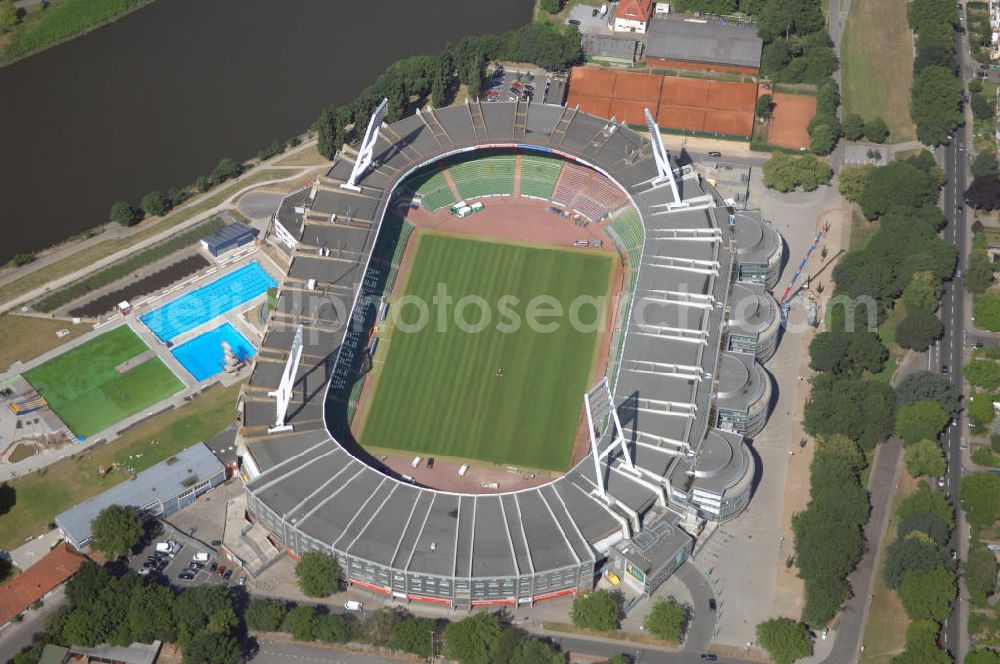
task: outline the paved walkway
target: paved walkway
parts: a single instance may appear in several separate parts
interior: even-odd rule
[[[91,273],[114,263],[142,249],[170,238],[176,234],[199,223],[224,210],[232,208],[236,200],[247,191],[293,180],[312,170],[316,170],[318,166],[278,166],[288,172],[287,176],[250,184],[238,190],[217,205],[181,223],[170,227],[133,245],[97,261],[80,270],[52,281],[0,305],[0,314],[11,310],[42,295],[47,291],[54,290],[79,280]],[[60,261],[87,247],[136,232],[136,229],[113,228],[108,231],[83,242],[70,244],[55,250],[29,265],[0,277],[0,285],[4,285]],[[262,163],[223,187],[228,187],[246,180],[262,170],[275,168],[275,163],[302,150],[315,148],[315,141],[308,141],[299,146]],[[197,205],[206,198],[218,194],[218,190],[212,190],[187,202],[176,210],[181,211],[189,206]]]

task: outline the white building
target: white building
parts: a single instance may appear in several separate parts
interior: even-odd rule
[[[621,0],[615,12],[614,31],[619,32],[645,33],[652,13],[653,0]]]

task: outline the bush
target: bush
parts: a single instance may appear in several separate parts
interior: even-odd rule
[[[315,640],[315,633],[317,625],[317,615],[314,606],[298,606],[289,611],[284,621],[284,631],[290,633],[295,640],[304,641],[311,641]]]
[[[212,181],[208,177],[204,176],[199,176],[195,181],[195,185],[196,189],[200,192],[206,192],[211,189],[213,185]]]
[[[596,590],[585,595],[579,596],[574,600],[571,612],[571,618],[574,625],[581,628],[599,631],[609,631],[618,629],[621,613],[622,601],[620,596],[612,594],[605,590]]]
[[[991,467],[996,465],[994,456],[990,448],[984,445],[974,446],[971,456],[973,462],[978,465],[987,467]]]
[[[985,151],[978,154],[975,158],[971,166],[971,171],[974,177],[992,176],[996,176],[1000,175],[1000,171],[995,153]]]
[[[556,14],[560,12],[562,8],[562,4],[561,0],[540,0],[540,8],[544,11],[550,14]]]
[[[764,94],[759,97],[755,105],[755,113],[757,117],[766,120],[770,119],[772,116],[773,105],[772,96],[768,94]]]
[[[259,599],[252,599],[245,613],[244,618],[248,629],[253,631],[274,632],[280,629],[287,613],[287,606],[281,600]]]
[[[787,618],[777,618],[758,624],[756,628],[757,642],[768,651],[776,664],[790,664],[796,660],[804,658],[813,654],[813,644],[805,625]]]
[[[688,618],[688,612],[685,607],[674,601],[661,600],[655,602],[650,613],[646,617],[643,623],[646,630],[658,638],[671,643],[679,644],[682,639]]]
[[[110,219],[123,226],[128,227],[133,226],[141,220],[142,216],[140,211],[135,209],[128,202],[120,201],[114,204],[110,211]]]
[[[970,103],[971,109],[975,118],[983,120],[990,119],[994,116],[994,104],[982,94],[972,94]]]
[[[1000,297],[991,293],[986,293],[976,297],[974,301],[973,313],[974,313],[976,326],[991,331],[1000,331]]]
[[[884,143],[888,138],[890,133],[887,124],[880,116],[866,122],[864,130],[865,136],[869,141],[877,143]]]
[[[31,263],[36,260],[35,254],[31,253],[17,253],[11,261],[11,263],[16,267],[20,267]]]
[[[926,350],[934,340],[940,338],[943,332],[943,325],[933,312],[924,310],[917,310],[909,313],[896,330],[896,343],[902,347],[920,351]]]
[[[857,113],[850,113],[843,118],[842,129],[845,137],[849,140],[856,141],[864,137],[865,129],[865,123],[863,118]]]
[[[243,165],[230,158],[226,157],[221,159],[211,174],[212,181],[216,184],[239,176],[243,171]]]

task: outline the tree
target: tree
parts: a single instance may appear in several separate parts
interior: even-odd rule
[[[763,120],[768,120],[772,117],[773,105],[772,95],[764,94],[757,99],[755,106],[755,115]]]
[[[970,106],[975,119],[985,120],[990,119],[994,116],[994,105],[984,94],[971,94]]]
[[[974,299],[973,311],[977,326],[992,331],[1000,331],[1000,297],[990,293],[984,293]]]
[[[350,628],[344,616],[340,614],[330,613],[318,616],[314,627],[315,637],[318,640],[329,643],[346,643],[350,637]]]
[[[904,456],[907,469],[912,477],[919,477],[923,476],[938,477],[944,474],[946,467],[944,455],[938,443],[934,441],[925,439],[917,442],[905,449]]]
[[[936,275],[929,271],[913,272],[910,282],[903,291],[902,298],[903,303],[910,312],[918,311],[935,312],[939,306],[943,290],[941,282]]]
[[[973,385],[991,390],[1000,389],[1000,364],[993,360],[987,359],[974,359],[963,367],[962,372],[965,378]]]
[[[520,664],[563,664],[566,660],[566,655],[553,648],[538,638],[529,636],[521,639],[515,649],[514,656],[511,661]]]
[[[436,630],[436,621],[432,619],[420,619],[412,617],[406,617],[396,628],[390,643],[391,648],[407,652],[424,657],[432,657],[431,640]]]
[[[226,635],[220,635],[204,632],[194,637],[183,650],[183,664],[236,664],[241,661],[242,655],[238,642],[232,636]]]
[[[596,664],[633,664],[633,659],[629,656],[624,654],[620,654],[614,656],[609,659],[602,662]]]
[[[891,660],[892,664],[954,664],[952,657],[937,646],[937,642],[940,626],[936,622],[929,620],[915,620],[910,622],[906,632],[905,651]]]
[[[944,143],[962,120],[960,109],[961,104],[962,90],[957,79],[949,68],[938,66],[928,66],[914,76],[911,92],[911,116],[917,128],[917,138],[926,145],[933,145]]]
[[[896,536],[900,540],[905,539],[911,532],[918,532],[927,536],[940,546],[946,546],[950,538],[950,529],[945,521],[936,515],[925,512],[915,512],[898,522]]]
[[[130,641],[139,641],[150,644],[153,640],[172,642],[176,640],[176,625],[173,614],[174,595],[170,588],[150,583],[142,583],[131,595],[128,611],[128,620],[131,633]]]
[[[930,311],[918,309],[910,312],[896,330],[896,343],[903,347],[921,351],[926,350],[933,341],[941,337],[943,333],[943,327],[940,321],[934,313]]]
[[[805,625],[787,618],[776,618],[758,624],[756,628],[757,641],[763,648],[767,650],[776,664],[790,664],[796,660],[811,656],[813,652],[813,645]]]
[[[991,525],[996,521],[1000,507],[1000,476],[989,472],[978,472],[966,476],[962,479],[959,495],[961,504],[970,523],[975,527]]]
[[[871,164],[856,167],[846,166],[841,168],[837,175],[838,181],[838,190],[844,197],[853,202],[858,201],[864,191],[870,177],[877,167]]]
[[[229,179],[237,177],[243,172],[243,165],[228,156],[221,159],[213,170],[211,176],[212,181],[217,184]]]
[[[215,626],[220,627],[228,623],[229,617],[233,610],[233,596],[227,586],[210,586],[206,585],[186,589],[176,599],[173,605],[174,616],[178,630],[178,644],[184,647],[197,635],[203,632],[215,618]]]
[[[387,645],[391,642],[398,627],[403,622],[404,616],[401,611],[391,608],[383,608],[369,615],[362,625],[363,637],[368,643],[381,646]]]
[[[211,180],[206,176],[202,175],[197,177],[195,181],[195,188],[200,192],[206,192],[212,188],[213,184]]]
[[[828,183],[832,176],[832,170],[828,164],[819,160],[813,155],[806,155],[802,157],[794,157],[784,154],[778,154],[765,163],[763,167],[765,186],[784,192],[788,192],[800,187],[808,191],[815,190],[819,185]]]
[[[303,555],[296,566],[296,575],[299,587],[307,597],[325,597],[335,592],[339,586],[341,578],[341,572],[338,565],[331,555],[316,550]]]
[[[599,631],[609,631],[618,629],[621,612],[621,600],[606,590],[596,590],[588,594],[576,597],[573,603],[571,614],[572,621],[574,625],[581,628]]]
[[[967,189],[965,193],[964,199],[967,205],[976,209],[992,211],[1000,208],[1000,179],[995,176],[980,176],[974,178],[973,182]]]
[[[445,647],[444,655],[449,658],[456,660],[462,664],[491,664],[491,655],[499,644],[503,630],[497,617],[491,613],[482,612],[474,614],[459,621],[450,623],[444,633]]]
[[[110,213],[110,219],[123,226],[128,227],[133,226],[141,220],[140,212],[124,201],[118,201],[112,207]]]
[[[112,505],[103,509],[91,523],[92,537],[91,547],[104,553],[110,558],[115,558],[126,555],[137,545],[144,535],[144,529],[142,520],[137,510],[132,506]]]
[[[309,605],[303,605],[291,609],[286,615],[283,626],[284,631],[290,633],[295,640],[304,641],[313,641],[315,638],[315,632],[317,624],[317,616],[315,608]]]
[[[65,642],[87,647],[92,647],[104,641],[104,634],[100,632],[96,624],[97,619],[84,610],[76,609],[69,616],[63,628],[62,637]]]
[[[850,113],[845,115],[842,124],[842,128],[845,138],[854,141],[860,140],[864,135],[865,125],[864,120],[858,113]]]
[[[1000,175],[1000,169],[997,162],[996,154],[988,151],[983,151],[976,156],[971,166],[971,170],[974,177],[987,177],[991,176],[995,177]]]
[[[288,610],[286,605],[283,601],[267,599],[252,599],[244,615],[247,628],[252,631],[274,632],[280,630]]]
[[[158,216],[162,216],[170,210],[170,202],[158,191],[151,191],[144,196],[141,202],[141,207],[147,215]]]
[[[995,417],[995,410],[993,404],[999,397],[994,393],[980,390],[976,391],[974,390],[967,410],[967,414],[974,426],[984,427],[992,422]]]
[[[905,573],[897,590],[900,599],[909,617],[913,620],[928,619],[940,622],[947,618],[951,611],[951,604],[957,596],[957,588],[954,571],[941,567],[924,573],[909,572]]]
[[[815,371],[828,371],[839,374],[858,374],[863,371],[877,373],[881,371],[888,356],[888,349],[883,346],[879,337],[876,333],[865,330],[850,332],[826,331],[816,334],[809,346],[810,366]]]
[[[831,153],[836,144],[838,137],[834,127],[826,123],[815,126],[809,133],[810,137],[810,150],[816,154],[821,155],[826,155]]]
[[[903,499],[895,512],[900,521],[904,521],[913,515],[919,513],[926,513],[937,517],[946,523],[949,530],[954,528],[954,511],[947,497],[943,492],[931,490],[926,484],[921,483],[916,491]]]
[[[997,576],[1000,571],[995,555],[986,546],[978,545],[970,549],[967,559],[964,565],[964,573],[966,584],[972,596],[973,604],[980,606],[984,605],[988,596],[993,594],[996,588]]]
[[[903,440],[905,445],[909,446],[921,440],[935,440],[948,422],[950,417],[937,401],[924,400],[916,402],[899,407],[896,414],[896,432]]]
[[[885,121],[880,117],[875,117],[865,123],[864,134],[869,141],[881,144],[885,142],[889,136],[889,129]]]
[[[921,207],[925,205],[936,205],[938,190],[929,179],[928,174],[912,164],[904,161],[895,161],[885,166],[878,168],[871,174],[864,192],[858,201],[866,217],[871,220],[880,217],[894,207]]]
[[[940,567],[951,567],[950,556],[943,546],[939,545],[928,536],[914,530],[904,538],[894,540],[887,548],[885,562],[882,572],[884,581],[889,588],[897,589],[907,573],[923,574]]]
[[[964,282],[967,290],[972,293],[977,294],[983,294],[993,281],[994,275],[993,263],[985,250],[974,248],[969,255]]]
[[[894,429],[895,415],[895,395],[891,387],[883,383],[850,376],[839,376],[823,373],[812,378],[812,389],[805,408],[804,429],[812,436],[842,434],[860,444],[863,449],[869,450],[890,435]]]
[[[677,644],[681,642],[688,618],[688,610],[677,602],[660,599],[653,606],[650,612],[644,620],[643,624],[646,630],[661,640]]]

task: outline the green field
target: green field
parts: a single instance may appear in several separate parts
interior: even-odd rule
[[[867,121],[879,115],[886,121],[891,133],[889,142],[902,142],[915,140],[915,130],[910,117],[909,109],[913,54],[912,36],[907,21],[907,0],[853,0],[841,44],[842,101],[844,114],[857,113]]]
[[[24,377],[47,399],[52,409],[76,435],[87,437],[103,430],[121,420],[159,402],[182,389],[184,385],[159,358],[152,357],[120,373],[115,367],[128,360],[147,351],[149,347],[127,326],[123,325],[59,356],[25,373]]]
[[[417,318],[417,307],[392,307],[397,320],[381,343],[388,346],[376,355],[375,387],[367,413],[361,413],[359,440],[368,448],[403,451],[557,471],[565,470],[571,462],[573,444],[596,348],[598,331],[575,331],[565,317],[544,319],[559,323],[555,332],[535,332],[525,323],[529,300],[539,295],[553,296],[567,312],[570,302],[579,295],[606,297],[612,264],[609,255],[504,244],[421,233],[416,239],[420,243],[403,291],[408,296],[422,299],[430,306],[429,324],[416,331],[405,331],[399,324],[413,325]],[[461,331],[454,322],[452,305],[441,332],[437,323],[438,308],[431,303],[439,284],[445,284],[454,303],[466,296],[482,296],[493,313],[491,323],[481,332]],[[498,304],[504,295],[519,298],[511,308],[523,323],[514,331],[500,331],[497,326],[508,321]],[[478,322],[481,310],[471,306],[464,315],[466,321]],[[593,306],[582,308],[580,318],[584,323],[594,321]]]

